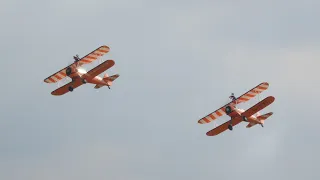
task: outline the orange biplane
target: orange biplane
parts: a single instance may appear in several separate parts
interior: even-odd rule
[[[262,115],[258,112],[265,108],[269,105],[274,102],[275,99],[272,95],[264,99],[245,111],[245,110],[237,108],[236,105],[248,101],[257,95],[261,93],[269,87],[269,85],[267,82],[263,82],[249,91],[237,98],[232,95],[232,102],[227,104],[210,114],[202,118],[197,123],[202,124],[208,123],[215,120],[221,116],[226,114],[232,119],[215,128],[211,130],[206,133],[207,136],[214,136],[219,134],[223,132],[228,129],[232,131],[233,127],[241,122],[248,122],[247,129],[259,123],[263,128],[264,121],[274,113],[270,112]]]
[[[70,65],[66,67],[45,79],[44,82],[49,83],[55,83],[67,77],[71,77],[71,82],[51,92],[52,95],[62,95],[68,92],[72,92],[76,88],[84,84],[89,83],[97,85],[93,88],[97,89],[107,85],[109,89],[115,79],[119,77],[118,73],[109,77],[106,73],[103,78],[99,77],[98,75],[110,68],[116,63],[112,60],[107,60],[100,64],[96,67],[87,72],[85,69],[81,68],[82,65],[91,63],[104,55],[109,52],[110,48],[104,45],[98,48],[82,58],[79,58],[78,55],[74,56],[75,62]]]

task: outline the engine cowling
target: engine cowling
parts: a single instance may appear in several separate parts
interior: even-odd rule
[[[69,66],[69,67],[66,68],[66,75],[69,76],[74,73],[78,71],[74,68]]]

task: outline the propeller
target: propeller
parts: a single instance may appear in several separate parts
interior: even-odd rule
[[[80,59],[78,55],[78,54],[75,56],[73,56],[74,60],[73,61],[69,60],[67,66],[66,72],[67,76],[61,80],[63,81],[61,82],[70,82],[70,79],[72,82],[72,79],[67,75],[71,73],[72,69],[70,68],[72,64],[76,64],[75,65],[76,70],[80,65],[79,61]]]

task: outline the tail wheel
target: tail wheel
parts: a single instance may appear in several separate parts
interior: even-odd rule
[[[74,88],[71,86],[69,86],[68,89],[71,93],[72,92]]]
[[[229,123],[228,128],[231,132],[233,130],[233,126],[230,124]]]
[[[229,106],[228,105],[225,109],[226,114],[229,115],[232,111],[231,107]]]
[[[248,120],[246,116],[244,116],[242,117],[243,121],[248,122]]]

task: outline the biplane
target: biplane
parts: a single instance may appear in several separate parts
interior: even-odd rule
[[[98,75],[112,67],[116,63],[112,60],[107,60],[103,62],[94,68],[87,72],[84,68],[80,66],[91,63],[104,55],[109,52],[110,48],[104,45],[96,49],[90,53],[85,56],[81,58],[77,55],[73,57],[75,62],[57,72],[45,79],[44,82],[49,83],[55,83],[67,77],[71,77],[71,82],[66,84],[63,86],[51,92],[51,94],[57,96],[62,95],[68,92],[72,92],[76,88],[84,84],[88,83],[95,84],[95,89],[102,88],[100,87],[107,86],[110,90],[110,87],[115,79],[119,78],[119,74],[116,74],[109,77],[106,73],[103,78],[98,76]]]
[[[198,124],[204,124],[209,123],[215,120],[224,115],[228,115],[231,119],[230,120],[211,130],[206,133],[207,136],[214,136],[219,134],[223,132],[228,129],[233,131],[233,127],[241,122],[248,122],[247,128],[250,128],[258,124],[260,124],[263,128],[264,121],[274,113],[270,112],[262,115],[258,112],[265,108],[274,102],[275,98],[273,96],[269,96],[264,99],[253,106],[246,110],[241,109],[236,107],[237,105],[248,101],[261,93],[267,89],[268,89],[269,85],[266,81],[257,86],[237,98],[234,97],[232,92],[232,101],[229,103],[223,106],[217,110],[198,120]]]

